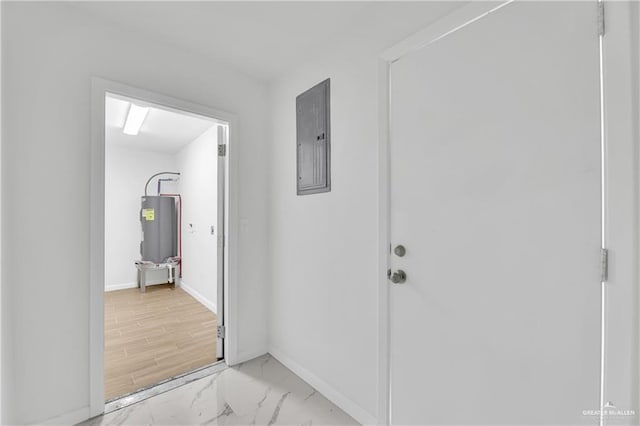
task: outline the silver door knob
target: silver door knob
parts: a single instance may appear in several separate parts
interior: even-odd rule
[[[399,257],[403,257],[406,253],[406,248],[402,245],[397,245],[394,249],[394,254],[398,256]]]
[[[402,270],[398,270],[392,273],[391,273],[389,278],[391,282],[395,283],[396,284],[400,284],[405,282],[407,278],[406,273]]]

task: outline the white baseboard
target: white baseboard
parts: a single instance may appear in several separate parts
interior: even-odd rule
[[[136,282],[128,282],[128,283],[105,285],[105,292],[120,290],[124,289],[137,288],[138,286]]]
[[[89,419],[90,417],[90,407],[87,406],[80,409],[57,416],[44,421],[41,421],[33,424],[42,425],[74,425]]]
[[[217,313],[217,304],[209,300],[196,290],[188,285],[181,279],[179,279],[178,282],[180,286],[189,294],[206,307],[214,313]]]
[[[345,396],[323,380],[284,354],[276,348],[270,347],[269,352],[273,357],[305,381],[320,393],[352,417],[362,425],[375,425],[380,424],[376,418],[367,411]]]

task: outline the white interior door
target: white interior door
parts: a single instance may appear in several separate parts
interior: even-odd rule
[[[600,348],[600,262],[601,230],[599,75],[596,3],[592,2],[514,2],[400,59],[391,66],[391,209],[391,243],[406,246],[406,256],[389,255],[392,271],[403,270],[407,276],[405,284],[391,284],[391,420],[393,424],[466,425],[493,424],[595,424],[583,411],[599,408]]]

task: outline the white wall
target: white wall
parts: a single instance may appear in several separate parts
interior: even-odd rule
[[[401,5],[379,4],[369,10],[370,15],[361,16],[361,23],[376,15],[388,16],[389,25],[374,32],[359,32],[356,27],[350,37],[335,43],[331,51],[314,52],[315,58],[279,78],[271,87],[272,153],[270,157],[269,228],[271,271],[269,307],[269,351],[361,422],[374,422],[379,414],[378,311],[378,53],[435,20],[433,5],[405,4]],[[296,197],[295,96],[326,78],[331,78],[331,139],[332,189],[330,193]],[[459,4],[440,5],[442,14],[456,8]]]
[[[273,87],[273,153],[271,157],[270,228],[271,290],[269,300],[270,352],[287,365],[295,363],[328,384],[355,405],[349,414],[360,413],[358,420],[363,421],[363,416],[375,417],[377,409],[377,266],[377,154],[376,59],[374,55],[362,58],[359,54],[357,59],[341,64],[331,61],[299,73],[292,73]],[[296,197],[295,96],[328,77],[331,77],[331,135],[332,191],[328,193]]]
[[[183,288],[211,310],[217,313],[217,238],[219,230],[217,226],[217,165],[218,161],[217,150],[217,126],[214,126],[179,151],[176,156],[177,167],[181,174],[178,187],[182,196],[183,208],[182,232],[183,238],[183,259],[184,267],[181,281]],[[215,235],[210,234],[210,226],[215,226]]]
[[[230,147],[239,158],[238,204],[240,217],[247,225],[236,242],[239,263],[252,265],[238,270],[236,292],[239,303],[237,314],[237,346],[240,359],[266,352],[266,262],[266,168],[264,160],[268,147],[264,140],[266,129],[266,86],[211,60],[146,39],[142,35],[109,25],[64,3],[46,3],[2,2],[2,95],[3,133],[2,158],[3,282],[11,291],[3,294],[4,314],[8,314],[13,334],[2,333],[3,345],[11,354],[3,359],[4,374],[12,374],[14,379],[3,377],[3,396],[10,394],[11,401],[3,405],[3,423],[33,423],[70,413],[65,423],[73,423],[77,416],[89,411],[89,307],[91,76],[97,76],[238,114],[237,147]]]
[[[140,249],[141,229],[139,217],[140,198],[144,193],[144,187],[149,177],[159,171],[176,171],[176,160],[172,154],[132,149],[110,143],[107,132],[105,151],[105,291],[136,286],[136,269],[133,262],[140,259]],[[146,272],[146,284],[167,283],[168,274],[166,270],[151,271]],[[157,190],[156,179],[149,186],[149,195],[156,195]]]

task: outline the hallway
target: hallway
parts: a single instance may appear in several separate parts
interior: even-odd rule
[[[344,425],[593,425],[640,426],[640,0],[516,1],[300,1],[38,1],[0,0],[1,181],[0,190],[0,425]],[[148,293],[139,294],[138,265],[159,273],[143,282]],[[155,300],[166,282],[178,284],[169,303]]]
[[[283,425],[287,424],[306,425],[354,425],[358,423],[276,360],[269,355],[265,355],[221,372],[122,409],[88,421],[81,424],[86,426],[103,425],[165,425],[169,424],[182,425],[219,424],[230,425]]]

